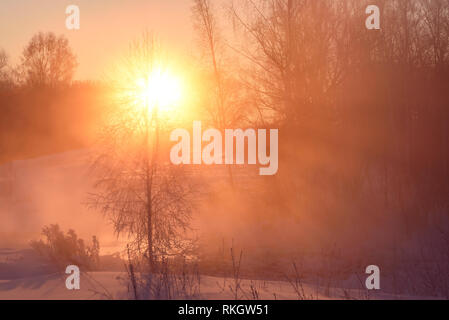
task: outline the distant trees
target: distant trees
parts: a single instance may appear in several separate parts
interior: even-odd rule
[[[10,70],[8,70],[8,57],[6,53],[3,49],[0,49],[0,87],[7,85],[10,81]]]
[[[278,177],[297,185],[301,167],[304,175],[330,170],[329,175],[319,174],[325,185],[328,180],[329,196],[339,198],[344,206],[360,196],[360,208],[364,203],[377,204],[383,209],[372,213],[373,217],[389,210],[398,212],[388,218],[397,219],[408,235],[425,223],[431,223],[432,215],[449,205],[446,195],[449,189],[449,114],[447,106],[449,99],[449,0],[399,0],[379,1],[381,16],[381,30],[367,30],[364,23],[366,18],[365,9],[372,2],[357,0],[272,0],[265,1],[243,0],[233,2],[228,9],[237,40],[235,48],[243,61],[240,73],[248,87],[247,94],[253,97],[251,105],[258,110],[263,121],[282,128],[281,156],[298,160],[290,165],[285,162]],[[296,153],[316,159],[314,165],[302,163]],[[295,189],[286,187],[282,195],[288,202],[289,191]],[[325,194],[324,187],[320,186],[316,193]],[[307,188],[315,184],[310,181]],[[281,178],[283,171],[287,176]]]
[[[76,58],[69,46],[68,40],[63,36],[57,36],[51,32],[46,33],[40,32],[34,35],[22,53],[20,69],[20,77],[24,83],[30,86],[49,86],[53,87],[59,84],[69,84],[72,80],[76,69],[77,63]]]
[[[6,67],[8,63],[8,59],[6,53],[3,49],[0,49],[0,72],[2,72],[4,67]]]
[[[388,66],[393,66],[401,72],[429,68],[446,72],[449,65],[449,0],[402,0],[380,1],[382,30],[369,32],[364,28],[365,10],[370,1],[346,0],[319,0],[315,1],[299,0],[277,0],[261,1],[246,0],[234,2],[228,7],[232,21],[240,37],[238,44],[241,55],[249,63],[245,70],[251,70],[248,81],[266,107],[264,116],[268,118],[273,110],[279,119],[298,124],[307,113],[311,115],[318,106],[335,102],[337,91],[341,89],[355,73],[362,73],[376,69],[380,72],[388,71]]]
[[[71,83],[77,66],[77,60],[69,45],[68,40],[63,36],[57,36],[51,32],[44,33],[40,32],[33,36],[25,48],[22,53],[20,64],[16,67],[12,67],[8,65],[9,60],[5,51],[0,48],[0,86],[23,85],[31,87],[55,87],[59,85],[66,85]]]
[[[50,33],[36,33],[24,49],[18,63],[14,64],[6,52],[0,48],[0,125],[2,129],[0,133],[0,162],[13,159],[19,155],[44,154],[50,151],[54,152],[69,147],[78,147],[86,142],[86,138],[91,139],[98,125],[104,109],[100,101],[108,88],[98,83],[78,82],[73,82],[73,77],[77,65],[75,56],[72,51],[66,38]],[[16,147],[21,144],[21,148]],[[48,143],[49,139],[53,142]]]

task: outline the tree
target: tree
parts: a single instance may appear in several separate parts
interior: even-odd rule
[[[242,122],[246,115],[246,104],[242,96],[242,88],[241,84],[236,77],[232,76],[232,72],[229,64],[224,64],[224,44],[221,38],[216,16],[209,0],[193,0],[194,5],[192,9],[194,20],[194,25],[197,31],[200,42],[205,48],[208,59],[208,67],[206,68],[212,76],[211,95],[211,102],[207,106],[207,111],[212,125],[224,133],[225,129],[234,127]],[[231,166],[227,166],[231,187],[234,185]]]
[[[4,70],[2,69],[7,66],[8,62],[8,58],[5,51],[2,48],[0,51],[0,72]]]
[[[145,33],[141,40],[135,42],[114,75],[112,106],[100,141],[92,168],[97,177],[95,185],[97,192],[90,195],[88,203],[89,207],[100,210],[112,221],[116,235],[127,234],[130,240],[129,251],[134,258],[145,258],[148,269],[142,271],[155,271],[159,262],[168,257],[189,254],[192,247],[186,235],[192,211],[192,193],[182,168],[160,161],[160,132],[169,131],[168,121],[159,113],[159,105],[145,99],[148,92],[139,88],[140,82],[150,78],[157,72],[164,68],[159,48],[152,37]]]
[[[7,82],[9,82],[9,74],[7,70],[8,64],[8,57],[6,53],[3,49],[0,49],[0,85],[2,85]]]
[[[76,58],[69,46],[68,40],[62,35],[58,37],[53,33],[43,33],[41,32],[33,36],[23,52],[21,60],[21,75],[25,83],[31,86],[49,86],[53,87],[62,84],[69,84],[74,76],[77,64]]]

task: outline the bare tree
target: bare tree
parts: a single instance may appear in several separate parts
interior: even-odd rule
[[[445,0],[419,0],[423,8],[423,15],[425,35],[431,48],[431,60],[433,65],[440,70],[442,70],[449,60],[449,1]]]
[[[3,49],[0,49],[0,84],[8,81],[9,78],[9,74],[7,69],[8,65],[8,57],[6,53]]]
[[[210,74],[212,74],[212,103],[208,104],[207,109],[213,126],[223,132],[227,128],[231,128],[242,123],[246,119],[247,111],[247,104],[242,89],[243,89],[239,80],[232,71],[230,65],[225,63],[225,52],[224,48],[225,44],[221,36],[216,16],[209,0],[194,0],[193,10],[194,25],[198,33],[199,39],[201,43],[206,51],[207,60],[209,65],[206,69],[210,70]],[[234,184],[231,166],[227,166],[231,187]]]
[[[74,75],[77,64],[76,58],[69,46],[68,40],[63,36],[57,36],[53,33],[43,33],[41,32],[33,36],[23,52],[21,60],[21,75],[25,83],[32,86],[55,86],[59,84],[66,84],[70,83]]]
[[[216,20],[213,14],[209,0],[195,0],[194,3],[193,11],[195,19],[195,25],[200,34],[201,40],[205,42],[206,47],[208,48],[211,65],[213,69],[214,80],[216,91],[216,106],[209,109],[213,110],[217,110],[215,115],[213,117],[215,122],[219,127],[221,129],[225,128],[226,118],[225,109],[225,101],[223,83],[223,74],[219,62],[218,52],[220,45],[219,36],[217,28]]]
[[[6,53],[2,48],[0,51],[0,70],[1,72],[3,68],[7,66],[8,62],[8,58]]]
[[[345,53],[348,34],[344,24],[345,19],[342,12],[345,8],[340,1],[273,0],[267,1],[244,0],[233,2],[228,9],[237,32],[241,33],[241,47],[233,48],[249,62],[249,67],[246,73],[248,87],[255,92],[258,97],[257,107],[262,118],[296,124],[312,113],[315,106],[329,103],[329,93],[342,81],[344,61],[340,59]]]
[[[140,79],[148,79],[157,68],[161,68],[163,64],[159,48],[151,36],[145,34],[141,40],[135,42],[114,76],[115,80],[111,109],[99,143],[97,153],[92,168],[97,177],[95,185],[97,192],[91,195],[88,203],[90,207],[100,209],[112,222],[117,235],[127,234],[130,240],[129,249],[133,257],[144,257],[151,272],[155,271],[159,262],[168,257],[191,254],[192,244],[187,234],[192,211],[192,191],[182,168],[163,161],[160,156],[160,132],[169,132],[169,124],[159,113],[159,106],[142,100],[136,81]]]

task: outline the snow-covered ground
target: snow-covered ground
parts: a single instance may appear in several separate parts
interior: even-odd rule
[[[96,273],[82,274],[80,282],[80,290],[68,290],[65,286],[65,276],[56,274],[44,275],[10,280],[0,280],[0,300],[78,300],[119,299],[129,299],[133,296],[127,290],[126,273],[114,272],[94,272]],[[260,300],[298,300],[298,295],[289,282],[281,281],[247,280],[241,280],[239,295],[239,299],[251,301],[254,297],[251,292],[256,292]],[[324,288],[306,284],[303,286],[306,299],[337,299],[341,300],[346,299],[423,299],[424,297],[401,296],[388,294],[374,293],[369,295],[359,290],[346,290],[339,288],[333,288],[331,297],[323,295]],[[202,276],[199,296],[189,297],[196,300],[235,300],[234,295],[230,288],[233,284],[234,279]]]
[[[126,272],[113,272],[107,271],[99,272],[81,273],[80,290],[68,290],[65,283],[67,275],[56,272],[32,250],[28,249],[24,250],[0,249],[0,300],[28,299],[39,300],[73,300],[108,299],[131,299],[132,295],[128,290],[128,278]],[[270,300],[325,299],[412,299],[417,297],[401,296],[363,290],[336,288],[327,288],[321,285],[315,285],[308,282],[302,283],[295,288],[290,281],[278,281],[237,279],[238,285],[237,295],[239,299],[256,299]],[[229,300],[235,299],[236,278],[228,277],[215,277],[202,275],[199,282],[194,280],[194,285],[199,287],[199,294],[188,298],[195,299],[207,299],[214,300],[218,299]]]

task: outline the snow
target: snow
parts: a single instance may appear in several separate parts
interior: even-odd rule
[[[127,273],[115,271],[109,271],[81,273],[80,290],[68,290],[65,285],[68,275],[58,272],[50,266],[31,249],[19,250],[5,248],[0,250],[0,300],[13,300],[17,299],[34,300],[87,300],[110,299],[129,299],[133,297],[128,290],[129,283]],[[295,300],[299,298],[291,283],[287,281],[277,281],[242,279],[237,279],[239,284],[238,299],[251,300],[256,296],[263,300]],[[301,293],[301,299],[414,299],[419,297],[401,296],[380,292],[354,289],[330,288],[308,282],[304,282],[299,289]],[[201,275],[199,285],[199,295],[187,298],[192,299],[221,300],[235,300],[236,279],[229,277],[218,277]],[[104,269],[109,270],[116,268],[112,262],[104,264]],[[198,282],[194,281],[194,285],[198,285]],[[108,259],[104,261],[114,261]],[[330,294],[326,295],[327,290]]]
[[[118,272],[95,272],[81,275],[80,290],[68,290],[65,286],[65,275],[59,274],[54,274],[9,280],[0,280],[0,300],[91,300],[116,299],[127,299],[131,297],[127,289],[126,274]],[[245,300],[252,300],[251,285],[256,289],[260,300],[297,300],[298,296],[288,282],[280,281],[248,280],[241,280],[241,289],[238,299]],[[192,298],[200,300],[234,300],[235,298],[229,286],[233,286],[234,279],[202,276],[199,296]],[[397,296],[386,294],[372,294],[368,297],[358,290],[346,290],[334,288],[332,297],[328,297],[320,293],[324,289],[304,284],[304,291],[307,299],[397,299],[425,299],[426,297]]]

